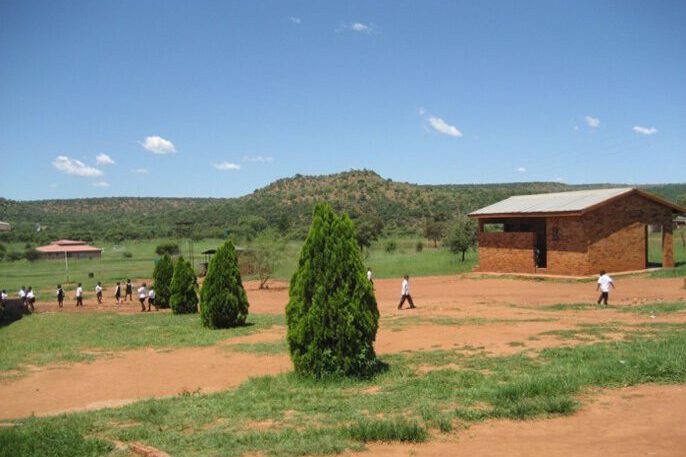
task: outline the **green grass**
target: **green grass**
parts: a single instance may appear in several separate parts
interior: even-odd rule
[[[202,326],[198,315],[173,315],[169,313],[145,313],[129,315],[102,313],[46,313],[30,315],[0,329],[0,378],[5,371],[21,369],[23,365],[41,365],[63,362],[88,361],[95,357],[94,353],[152,347],[163,348],[211,345],[221,340],[268,329],[274,325],[285,325],[284,317],[279,315],[250,315],[246,326],[230,329],[211,330]]]
[[[282,341],[257,343],[238,343],[225,346],[226,350],[239,352],[250,353],[261,355],[288,354],[288,347],[286,341]]]
[[[176,456],[239,456],[250,452],[268,456],[286,456],[339,453],[347,449],[360,450],[366,442],[374,440],[399,440],[420,441],[432,435],[451,431],[455,422],[463,424],[493,418],[525,419],[573,413],[579,406],[578,395],[592,387],[621,387],[645,383],[686,383],[686,333],[666,327],[651,338],[545,350],[533,356],[522,354],[505,357],[472,356],[454,351],[402,354],[383,357],[390,369],[370,380],[356,381],[342,379],[317,382],[297,377],[293,373],[251,379],[237,389],[209,395],[187,394],[168,399],[142,401],[116,409],[106,409],[48,418],[28,418],[16,421],[17,426],[0,428],[0,456],[42,456],[41,450],[48,448],[51,437],[62,437],[67,441],[63,455],[106,455],[109,451],[99,443],[110,440],[141,441]],[[418,369],[432,361],[451,362],[461,369],[444,367],[425,373]],[[84,445],[93,447],[87,454],[80,450]],[[31,442],[33,447],[21,448],[19,443]],[[251,425],[257,422],[271,424],[260,428]]]
[[[659,303],[654,303],[636,306],[618,306],[617,310],[624,313],[647,314],[652,313],[660,314],[680,312],[686,310],[686,302],[665,302],[667,303],[657,302]]]
[[[578,311],[595,310],[599,310],[611,308],[615,308],[615,305],[610,305],[602,306],[595,303],[562,303],[560,304],[556,304],[548,305],[538,308],[538,309],[546,311]]]

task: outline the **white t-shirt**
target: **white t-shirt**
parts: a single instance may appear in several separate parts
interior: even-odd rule
[[[5,300],[7,299],[8,295],[6,293],[2,292],[1,294],[0,292],[0,299]]]
[[[22,289],[20,289],[18,293],[18,295],[20,298],[24,298],[26,296],[26,292]]]
[[[148,292],[148,297],[154,300],[155,298],[155,293],[153,289],[150,289],[149,294]]]
[[[102,292],[103,289],[102,288],[100,285],[96,285],[95,289],[96,293],[98,293]]]
[[[605,274],[605,275],[600,276],[597,282],[600,286],[601,292],[609,292],[610,288],[610,284],[614,283],[613,282],[612,279],[609,275]]]
[[[141,286],[138,290],[139,298],[144,299],[146,296],[146,288]]]
[[[30,299],[35,298],[34,292],[32,290],[27,292],[26,297]]]
[[[372,279],[372,272],[373,271],[369,270],[367,272],[367,278],[370,282]]]
[[[407,279],[403,279],[401,287],[401,295],[409,295],[409,282]]]
[[[82,287],[77,287],[76,292],[76,297],[82,297],[83,291]]]

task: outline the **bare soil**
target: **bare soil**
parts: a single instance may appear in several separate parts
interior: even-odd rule
[[[594,303],[597,297],[594,283],[534,281],[497,278],[479,279],[458,276],[411,278],[411,290],[417,309],[397,310],[400,292],[400,280],[376,280],[375,285],[381,320],[376,346],[378,353],[441,349],[483,350],[493,354],[505,354],[582,342],[543,334],[550,331],[576,329],[581,324],[633,325],[646,322],[686,322],[686,312],[652,316],[646,314],[622,313],[614,309],[593,309],[581,311],[546,311],[543,306],[558,303]],[[250,377],[284,372],[292,368],[286,354],[266,356],[232,351],[225,346],[237,343],[273,342],[285,339],[285,327],[277,326],[265,332],[223,341],[214,346],[157,351],[151,349],[122,352],[93,362],[38,368],[24,377],[0,383],[0,418],[13,418],[121,405],[144,398],[172,396],[185,392],[210,392],[235,387]],[[686,386],[649,386],[603,392],[585,403],[585,408],[574,416],[527,422],[492,421],[459,431],[447,440],[420,445],[370,445],[372,455],[413,455],[422,456],[465,455],[552,456],[583,455],[587,456],[632,455],[686,456]],[[617,280],[617,289],[610,294],[612,304],[626,306],[658,301],[685,301],[686,297],[682,279],[652,279],[629,278]],[[283,314],[288,298],[287,283],[274,281],[269,289],[259,290],[256,282],[248,281],[246,285],[251,313]],[[87,299],[83,310],[76,310],[71,302],[61,311],[52,303],[37,303],[37,312],[105,312],[136,313],[140,309],[137,302],[116,306],[107,297],[105,305],[97,305],[94,299]]]

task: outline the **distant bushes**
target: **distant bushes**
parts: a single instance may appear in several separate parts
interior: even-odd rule
[[[33,262],[40,259],[42,257],[41,256],[40,252],[33,248],[28,248],[24,254],[24,258],[26,258],[29,262]]]
[[[394,240],[387,240],[384,245],[384,250],[388,253],[393,253],[397,251],[398,247],[398,243]]]
[[[422,241],[418,241],[415,246],[415,249],[417,253],[422,252],[424,247],[424,243]]]
[[[178,243],[172,242],[163,242],[158,245],[155,250],[156,254],[162,256],[166,254],[170,256],[178,255],[180,251],[179,252],[179,247]]]
[[[133,256],[132,252],[126,251],[122,253],[122,256],[125,258],[132,258]]]

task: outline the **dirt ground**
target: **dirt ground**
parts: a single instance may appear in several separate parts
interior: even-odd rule
[[[401,280],[375,280],[375,287],[382,320],[375,347],[380,354],[415,350],[452,349],[483,350],[492,354],[506,354],[580,342],[542,333],[576,328],[580,324],[664,322],[686,322],[686,312],[651,316],[646,313],[623,313],[615,309],[593,309],[582,311],[547,311],[543,306],[558,303],[593,303],[597,297],[594,283],[548,282],[496,278],[482,279],[459,277],[423,277],[411,279],[411,290],[417,309],[397,310]],[[175,395],[187,391],[211,392],[234,387],[251,377],[282,372],[292,369],[286,354],[266,356],[232,351],[228,346],[235,343],[278,341],[285,337],[285,327],[277,326],[268,331],[224,341],[214,346],[157,351],[151,349],[128,351],[97,359],[93,362],[38,368],[21,378],[4,381],[0,385],[0,418],[14,418],[120,405],[144,398]],[[633,388],[606,392],[593,399],[581,412],[573,416],[532,422],[492,421],[458,433],[458,441],[434,442],[422,446],[384,445],[370,447],[374,455],[414,455],[423,456],[468,454],[487,455],[686,455],[683,423],[686,415],[686,386],[640,386]],[[683,279],[651,279],[627,278],[617,280],[617,289],[610,294],[612,305],[633,306],[649,302],[686,300]],[[288,299],[287,283],[274,282],[268,290],[258,290],[256,282],[245,282],[252,313],[283,313]],[[136,313],[140,309],[137,302],[115,306],[110,298],[101,306],[88,297],[83,310],[77,310],[69,300],[63,311],[57,311],[55,303],[37,303],[37,312],[105,312]]]

